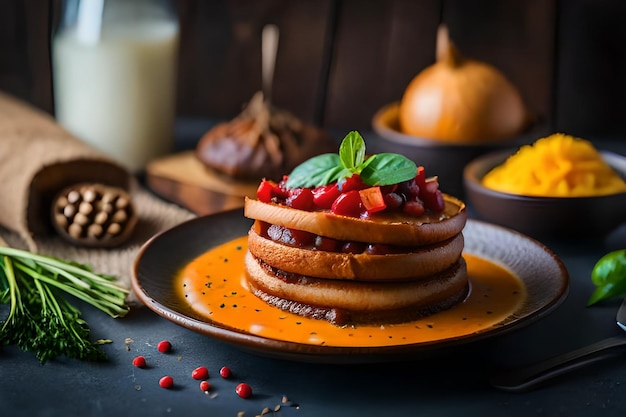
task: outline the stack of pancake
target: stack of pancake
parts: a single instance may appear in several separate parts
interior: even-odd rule
[[[251,292],[272,306],[303,316],[326,320],[336,325],[381,324],[406,322],[450,308],[463,300],[469,291],[466,265],[462,255],[464,244],[462,232],[467,218],[464,202],[444,194],[445,208],[442,213],[428,213],[416,218],[399,212],[381,212],[364,219],[332,214],[327,211],[304,211],[278,204],[246,199],[244,214],[255,221],[249,232],[248,249],[245,260],[247,284]]]

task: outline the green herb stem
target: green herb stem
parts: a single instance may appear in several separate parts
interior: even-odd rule
[[[16,313],[16,309],[21,305],[21,301],[19,292],[11,259],[7,256],[3,256],[3,268],[7,280],[10,298],[10,308],[8,316],[10,318],[14,317]],[[3,333],[9,321],[8,319],[4,322],[1,331],[2,329]]]
[[[1,324],[0,345],[17,344],[21,349],[33,352],[42,363],[61,355],[84,360],[104,360],[107,356],[94,344],[89,341],[90,330],[86,321],[81,318],[80,310],[71,304],[63,295],[68,295],[83,301],[113,317],[122,317],[130,310],[125,303],[129,290],[116,284],[113,276],[93,273],[89,267],[75,263],[7,247],[0,247],[3,262],[0,263],[0,302],[10,304],[8,316]]]

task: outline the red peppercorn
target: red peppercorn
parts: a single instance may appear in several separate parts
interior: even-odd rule
[[[252,394],[252,389],[249,384],[243,383],[241,383],[237,385],[235,390],[238,396],[242,398],[249,398]]]
[[[172,387],[174,383],[174,381],[172,377],[170,376],[163,376],[159,381],[159,383],[160,387],[165,388],[167,389]]]
[[[207,381],[203,381],[201,382],[200,383],[200,390],[204,391],[205,392],[209,391],[211,386],[209,382]]]
[[[138,356],[133,359],[133,365],[137,367],[142,368],[146,367],[146,361],[144,357],[145,356]]]
[[[192,371],[192,378],[198,380],[205,380],[209,378],[209,372],[207,368],[203,366],[200,366]]]
[[[162,340],[164,341],[160,341],[157,345],[157,348],[159,352],[166,353],[170,351],[171,349],[171,344],[169,341],[165,340]]]
[[[229,378],[231,374],[231,369],[226,366],[225,366],[220,369],[220,375],[224,378]]]

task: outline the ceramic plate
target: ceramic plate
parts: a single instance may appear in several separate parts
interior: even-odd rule
[[[241,209],[192,219],[154,237],[141,248],[133,266],[132,285],[137,297],[149,308],[166,319],[191,330],[234,345],[261,355],[301,361],[339,363],[380,362],[392,360],[416,359],[436,351],[463,346],[469,343],[504,334],[536,321],[553,311],[565,298],[568,292],[569,278],[565,266],[550,250],[537,241],[511,230],[479,221],[469,220],[464,231],[465,239],[465,252],[490,260],[507,268],[522,280],[527,290],[527,298],[520,308],[503,321],[482,331],[463,336],[428,342],[386,346],[340,347],[305,344],[266,338],[243,331],[232,329],[203,317],[194,311],[174,289],[174,279],[182,268],[195,258],[216,246],[246,234],[251,224],[250,220],[245,218]]]

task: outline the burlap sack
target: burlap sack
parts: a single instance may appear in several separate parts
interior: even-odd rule
[[[56,124],[53,118],[25,103],[0,92],[0,234],[11,246],[90,265],[98,272],[117,276],[121,284],[129,287],[132,264],[141,246],[153,236],[195,216],[187,210],[163,201],[141,186],[126,170],[103,154],[73,136]],[[139,219],[134,231],[127,242],[117,248],[89,248],[72,245],[54,234],[50,218],[51,203],[55,195],[64,187],[81,182],[96,182],[121,187],[129,191],[135,205]]]
[[[0,224],[19,233],[31,249],[35,249],[33,237],[38,235],[45,236],[51,232],[50,205],[55,195],[65,187],[80,182],[92,181],[128,189],[131,177],[127,171],[98,151],[73,136],[56,124],[53,118],[25,103],[0,92]]]

